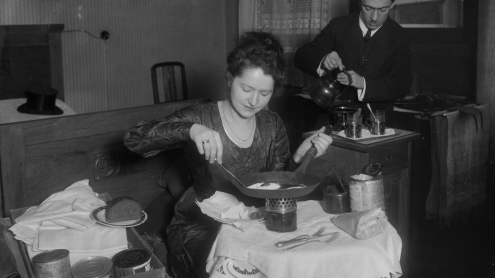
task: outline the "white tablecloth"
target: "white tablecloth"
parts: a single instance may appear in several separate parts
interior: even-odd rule
[[[19,98],[17,99],[12,99],[0,100],[0,124],[10,123],[24,121],[34,120],[48,118],[64,116],[77,114],[76,112],[60,99],[56,99],[55,105],[60,108],[64,113],[60,115],[40,115],[21,113],[17,111],[17,108],[26,102],[26,98]]]
[[[316,201],[298,202],[297,219],[297,231],[289,233],[279,233],[266,230],[264,223],[254,223],[243,230],[238,229],[231,225],[223,224],[208,257],[207,273],[213,268],[215,260],[220,257],[226,257],[247,262],[256,268],[269,278],[312,277],[358,277],[362,278],[397,277],[402,276],[402,270],[399,262],[402,246],[401,240],[394,227],[388,223],[385,232],[369,239],[359,240],[352,237],[335,226],[330,219],[335,216],[324,212],[320,202]],[[286,251],[274,246],[277,241],[289,239],[302,234],[313,234],[322,226],[327,227],[323,234],[339,231],[343,232],[337,240],[329,244],[317,243],[311,243]]]

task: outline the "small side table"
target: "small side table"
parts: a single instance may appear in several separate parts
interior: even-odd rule
[[[412,145],[412,141],[420,139],[420,134],[410,131],[394,129],[399,134],[387,137],[372,139],[368,139],[364,141],[354,141],[347,139],[334,136],[334,141],[325,154],[313,160],[307,168],[307,172],[320,176],[324,179],[319,188],[315,190],[310,198],[315,199],[322,199],[322,191],[328,184],[324,178],[334,171],[341,177],[345,185],[347,193],[348,191],[349,176],[360,173],[364,166],[377,161],[382,161],[386,164],[382,173],[384,180],[384,189],[386,209],[386,214],[390,223],[396,228],[403,242],[403,250],[401,260],[405,264],[407,255],[409,232],[409,214],[411,169]]]

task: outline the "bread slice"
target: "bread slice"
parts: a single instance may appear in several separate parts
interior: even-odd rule
[[[130,197],[124,197],[119,197],[112,200],[108,202],[105,211],[105,217],[107,222],[110,223],[131,220],[139,219],[143,214],[141,206],[136,200]]]

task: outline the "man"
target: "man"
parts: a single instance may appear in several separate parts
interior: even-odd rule
[[[369,107],[373,110],[385,110],[387,125],[392,122],[393,101],[402,98],[408,94],[412,83],[409,40],[404,29],[389,17],[389,13],[394,5],[394,0],[361,0],[361,11],[349,15],[335,18],[330,22],[314,40],[298,49],[295,55],[294,62],[297,68],[306,73],[313,75],[323,75],[327,70],[332,71],[332,76],[336,75],[339,82],[345,85],[349,85],[349,78],[341,70],[346,69],[352,77],[352,85],[340,98],[354,101],[363,111],[363,120],[370,116]]]

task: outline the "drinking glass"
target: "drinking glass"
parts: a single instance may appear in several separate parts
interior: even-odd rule
[[[349,138],[361,138],[362,134],[362,115],[356,116],[358,115],[352,114],[348,114],[347,117],[345,128],[345,136]]]
[[[369,116],[371,117],[371,126],[370,133],[374,135],[384,135],[385,133],[385,121],[386,123],[385,115],[385,111],[383,110],[376,110],[373,117],[373,115]]]

